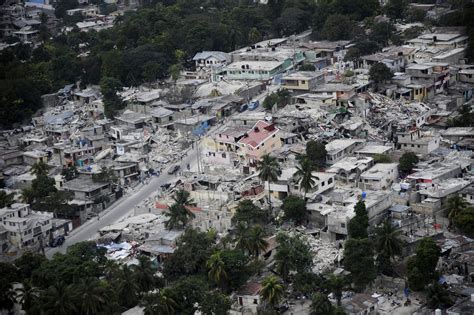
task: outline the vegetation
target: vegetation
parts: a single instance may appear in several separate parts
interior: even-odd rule
[[[170,218],[165,222],[165,226],[169,229],[174,229],[179,227],[184,228],[191,219],[195,217],[195,215],[190,208],[191,204],[193,204],[193,201],[190,197],[189,191],[180,190],[176,191],[172,198],[174,202],[169,208],[169,211],[164,214]]]
[[[284,288],[282,284],[278,280],[275,276],[269,276],[263,280],[261,289],[260,294],[265,303],[270,306],[273,307],[278,304],[282,297],[284,292]]]
[[[440,248],[436,244],[432,238],[423,238],[420,242],[416,250],[416,255],[410,258],[407,263],[408,277],[408,284],[411,289],[415,291],[420,291],[424,289],[426,285],[433,281],[437,281],[437,276],[435,271],[438,260],[441,253]]]
[[[232,219],[232,223],[243,223],[247,225],[255,224],[260,223],[264,223],[267,219],[268,213],[260,208],[254,204],[251,200],[247,199],[240,201],[236,209],[236,211]]]
[[[257,164],[257,170],[259,173],[259,178],[263,181],[268,181],[268,201],[270,205],[270,210],[272,205],[271,200],[271,192],[270,185],[272,182],[276,182],[281,174],[281,168],[278,161],[276,157],[271,156],[267,154],[260,159]]]
[[[375,250],[377,254],[377,266],[380,272],[386,274],[391,275],[393,270],[392,261],[396,256],[401,255],[402,251],[402,243],[399,237],[400,231],[395,229],[391,224],[389,220],[385,220],[382,225],[375,230]]]
[[[317,178],[313,173],[315,169],[313,162],[305,156],[299,157],[299,165],[295,166],[297,170],[294,176],[297,179],[301,189],[304,191],[304,197],[306,200],[306,195],[313,187]]]
[[[369,71],[369,76],[371,81],[372,81],[377,85],[386,81],[392,78],[393,75],[391,71],[385,64],[381,63],[377,63],[372,66]]]
[[[282,89],[278,91],[267,96],[263,102],[263,107],[268,110],[271,110],[275,104],[278,108],[282,108],[288,104],[289,104],[291,98],[291,94],[288,90],[284,89]]]
[[[277,234],[277,241],[278,245],[277,252],[275,256],[276,267],[277,271],[282,278],[287,281],[291,272],[304,273],[308,273],[312,265],[312,256],[310,247],[300,236],[290,236],[283,233]]]
[[[374,158],[375,163],[391,163],[391,159],[389,155],[387,154],[376,154],[375,153]]]
[[[361,200],[355,205],[355,216],[349,221],[348,228],[348,234],[349,238],[346,242],[344,248],[344,265],[345,269],[351,272],[351,279],[356,291],[361,291],[376,278],[376,271],[374,262],[373,247],[372,241],[368,237],[368,216],[364,202]]]
[[[404,175],[408,175],[412,171],[414,167],[419,161],[419,160],[415,153],[411,152],[406,152],[400,157],[399,162],[399,166],[400,172]]]
[[[474,112],[471,111],[471,106],[469,105],[462,105],[458,111],[458,115],[455,118],[448,120],[448,126],[451,127],[473,127],[474,125]]]
[[[307,142],[306,147],[306,157],[313,163],[316,168],[321,168],[325,165],[327,152],[324,144],[320,142],[317,142],[313,140],[311,140]]]
[[[447,309],[455,303],[451,299],[448,292],[442,285],[435,281],[427,288],[427,305],[432,309],[436,309],[438,308],[443,309]]]
[[[284,213],[284,218],[287,220],[291,220],[297,225],[303,223],[307,216],[306,201],[300,197],[294,196],[289,196],[283,201],[282,209]]]

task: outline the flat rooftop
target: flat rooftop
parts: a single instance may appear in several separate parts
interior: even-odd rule
[[[282,77],[283,80],[308,80],[322,76],[323,74],[322,72],[308,71],[298,71]]]

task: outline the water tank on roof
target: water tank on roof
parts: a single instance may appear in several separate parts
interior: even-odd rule
[[[365,201],[367,194],[364,190],[361,195],[363,201],[364,199]]]

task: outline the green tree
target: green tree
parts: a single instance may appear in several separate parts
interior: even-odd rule
[[[344,276],[339,276],[332,274],[330,276],[324,284],[324,287],[331,292],[332,292],[337,302],[337,305],[340,306],[341,304],[342,295],[343,291],[350,289],[350,283],[348,279]]]
[[[138,283],[136,281],[135,275],[132,268],[131,268],[126,265],[122,265],[116,279],[115,277],[114,286],[121,306],[128,308],[135,306],[139,301],[138,297],[140,292],[140,288]]]
[[[147,256],[141,255],[138,258],[138,264],[132,266],[135,282],[138,286],[140,294],[148,292],[155,288],[158,283],[158,279],[154,275],[154,271],[150,260]]]
[[[323,143],[314,141],[315,140],[311,140],[307,142],[306,147],[306,156],[317,168],[321,168],[325,165],[327,153],[325,146]]]
[[[327,297],[321,293],[318,292],[312,296],[310,310],[310,315],[322,315],[333,314],[334,310],[333,306]]]
[[[244,223],[248,225],[250,224],[263,223],[268,215],[266,212],[254,204],[251,200],[247,199],[240,201],[236,209],[236,211],[231,220],[235,223],[240,223],[238,222]]]
[[[282,297],[284,293],[284,287],[278,280],[275,276],[270,276],[265,278],[262,283],[262,287],[260,291],[260,295],[267,305],[274,307],[278,304]]]
[[[399,162],[399,168],[401,173],[405,175],[407,175],[412,171],[414,167],[419,161],[419,160],[415,153],[411,152],[406,152],[400,157]]]
[[[144,314],[147,315],[161,314],[166,315],[172,315],[176,314],[176,311],[178,307],[173,293],[170,288],[161,289],[159,293],[154,293],[146,294],[142,300],[140,304],[145,307],[144,310]]]
[[[306,157],[299,158],[299,165],[296,166],[296,171],[294,175],[298,182],[301,188],[304,192],[304,197],[306,200],[306,194],[312,189],[316,182],[317,178],[313,173],[315,169],[314,165],[310,159]]]
[[[294,196],[288,196],[284,201],[282,207],[284,214],[286,220],[293,220],[297,224],[301,224],[305,220],[307,216],[306,201],[300,197]]]
[[[458,111],[458,114],[455,118],[448,120],[448,126],[451,127],[470,127],[474,126],[474,112],[471,111],[471,107],[468,105],[462,105]]]
[[[315,71],[316,69],[316,67],[312,64],[304,63],[306,64],[302,64],[298,69],[300,71]]]
[[[271,110],[276,103],[277,107],[278,108],[282,108],[287,105],[290,101],[291,97],[291,93],[287,90],[286,89],[282,89],[278,91],[267,96],[263,102],[262,105],[265,109],[270,110]]]
[[[250,44],[254,44],[260,41],[261,39],[261,34],[258,30],[257,28],[253,27],[249,29],[248,36],[248,41]]]
[[[318,291],[322,284],[322,280],[320,276],[312,272],[299,272],[294,275],[293,284],[295,292],[302,295],[311,296],[314,292]]]
[[[474,207],[469,207],[460,211],[453,219],[454,226],[471,238],[474,237]]]
[[[383,222],[382,226],[375,230],[375,248],[377,255],[377,263],[380,270],[385,273],[391,273],[392,269],[392,264],[391,262],[394,257],[402,253],[402,243],[399,237],[400,231],[395,229],[388,219]]]
[[[279,176],[281,175],[281,167],[276,157],[271,156],[267,154],[262,156],[262,157],[257,163],[257,170],[259,173],[259,178],[263,181],[268,182],[268,201],[270,206],[270,210],[272,209],[271,194],[270,184],[277,181]]]
[[[73,300],[73,293],[71,290],[71,286],[67,285],[63,282],[58,282],[48,288],[43,297],[44,300],[41,307],[45,314],[58,315],[69,315],[78,311],[76,306]]]
[[[396,31],[395,27],[389,22],[381,22],[373,25],[371,34],[370,35],[370,39],[378,43],[383,46],[387,45],[389,41],[393,35]]]
[[[454,304],[449,295],[449,292],[440,284],[436,280],[427,288],[427,305],[432,309],[438,309],[436,308],[444,309],[448,308]]]
[[[94,278],[88,277],[80,280],[78,284],[73,286],[72,294],[80,314],[90,315],[94,314],[98,314],[104,311],[110,300],[106,289],[100,282],[100,281]]]
[[[65,180],[67,181],[71,180],[75,178],[79,175],[77,168],[74,166],[70,166],[72,167],[66,167],[62,169],[61,174],[62,175],[63,175]]]
[[[22,307],[23,310],[28,314],[40,314],[38,307],[40,303],[39,299],[40,297],[40,290],[32,285],[31,281],[27,280],[22,283],[21,287],[16,289],[16,298],[18,302]]]
[[[368,215],[366,208],[365,203],[361,198],[354,207],[355,215],[349,222],[348,227],[348,237],[353,238],[361,239],[368,238],[368,234],[367,230],[369,226],[369,222]]]
[[[453,225],[454,218],[464,209],[468,206],[468,204],[466,200],[462,197],[460,195],[456,194],[448,199],[447,202],[447,210],[449,222],[449,227],[452,227]]]
[[[353,35],[353,31],[355,28],[355,23],[348,16],[339,14],[333,14],[329,15],[324,24],[322,31],[323,37],[328,40],[332,41],[343,40],[347,40],[351,39]]]
[[[372,241],[367,238],[360,239],[350,238],[346,241],[344,248],[344,265],[345,269],[351,272],[351,279],[355,290],[359,292],[363,291],[369,283],[370,284],[376,277],[376,270],[374,262],[373,246]]]
[[[226,282],[228,278],[227,272],[226,271],[225,264],[221,256],[221,252],[220,251],[216,251],[215,253],[210,256],[206,263],[207,268],[209,269],[208,274],[209,279],[218,285],[224,287],[226,286]]]
[[[255,259],[259,259],[258,258],[261,252],[267,249],[268,245],[268,243],[265,238],[265,232],[262,226],[260,225],[255,225],[249,230],[248,237],[246,242],[247,246],[247,249],[250,254],[254,256]]]
[[[391,79],[393,75],[391,71],[385,64],[381,63],[377,63],[370,67],[369,74],[370,80],[374,82],[377,85]]]
[[[7,194],[5,191],[1,190],[0,191],[0,208],[8,207],[12,205],[14,202],[14,194]]]
[[[190,207],[194,202],[190,197],[190,193],[184,190],[179,190],[175,192],[172,198],[174,203],[169,209],[169,210],[165,215],[169,217],[169,220],[165,222],[165,226],[169,229],[177,228],[179,223],[183,229],[191,219],[192,220],[196,215],[191,211]]]
[[[374,158],[375,163],[391,163],[391,159],[389,155],[387,154],[376,154],[375,153]]]
[[[416,291],[423,290],[425,286],[435,279],[436,281],[436,266],[441,253],[441,251],[433,239],[429,238],[423,238],[420,242],[417,247],[415,256],[411,257],[410,258],[407,263],[408,277],[408,283],[410,288]]]
[[[309,271],[313,264],[311,250],[310,246],[299,236],[290,236],[280,232],[277,236],[277,241],[278,245],[275,257],[276,267],[277,271],[286,282],[291,271],[295,271],[298,273],[305,273]]]
[[[406,0],[389,0],[387,4],[385,5],[384,10],[385,11],[387,16],[392,20],[396,21],[401,19],[405,17],[405,11],[407,8],[408,4]]]
[[[38,177],[43,176],[47,176],[49,168],[49,167],[46,163],[41,160],[33,165],[32,164],[31,170],[31,174],[32,174]]]
[[[199,274],[204,274],[206,271],[206,263],[212,253],[212,249],[213,241],[208,237],[206,233],[189,228],[188,228],[180,238],[177,243],[177,247],[175,251],[163,264],[163,272],[165,279],[169,281],[177,279],[182,276],[189,276]]]
[[[100,81],[100,86],[101,92],[103,96],[104,108],[104,114],[108,117],[112,117],[116,115],[118,111],[124,108],[125,104],[120,98],[117,93],[122,89],[122,84],[117,78],[111,77],[103,76]]]

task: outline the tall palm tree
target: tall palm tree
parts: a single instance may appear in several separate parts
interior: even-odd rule
[[[178,306],[173,295],[171,290],[168,288],[164,288],[158,293],[151,294],[147,294],[143,299],[141,303],[142,306],[145,306],[144,315],[153,315],[157,314],[164,315],[172,315],[176,314],[176,310]]]
[[[248,233],[249,235],[248,225],[242,222],[238,222],[236,228],[236,233],[234,241],[235,241],[235,247],[244,251],[247,251],[249,246],[248,243]]]
[[[136,283],[140,291],[139,290],[140,295],[149,291],[153,289],[156,283],[153,270],[150,259],[146,256],[140,255],[138,258],[138,265],[134,265],[132,268],[134,275],[133,275]]]
[[[39,176],[46,176],[48,172],[49,166],[45,163],[42,161],[40,161],[32,165],[31,169],[31,173],[34,175]]]
[[[119,272],[120,271],[119,266],[115,261],[111,260],[107,260],[104,265],[103,268],[103,273],[105,277],[108,281],[111,281]]]
[[[127,307],[131,307],[135,306],[138,300],[139,287],[135,280],[133,270],[126,265],[123,265],[119,272],[117,280],[115,285],[119,300],[120,300],[122,305]]]
[[[39,309],[38,308],[40,292],[38,288],[34,287],[31,282],[32,281],[28,281],[28,280],[22,283],[22,287],[16,289],[16,296],[19,304],[21,304],[23,310],[28,314],[39,313]]]
[[[277,181],[282,172],[281,167],[276,157],[273,157],[268,154],[266,154],[258,161],[257,166],[257,170],[259,173],[259,178],[263,181],[268,181],[268,195],[270,210],[272,209],[270,184]]]
[[[391,270],[391,260],[396,256],[401,254],[402,250],[402,242],[399,237],[400,231],[395,229],[388,219],[383,222],[382,226],[377,228],[375,231],[375,248],[378,254],[381,258],[379,261],[384,264],[389,264],[382,269],[387,268]]]
[[[313,175],[313,171],[315,170],[314,165],[307,157],[303,157],[299,159],[299,165],[296,166],[297,170],[294,176],[299,182],[300,186],[304,191],[304,198],[306,198],[306,196],[307,192],[311,190],[315,184],[315,179],[317,179],[317,177]]]
[[[169,229],[177,228],[181,223],[183,229],[189,221],[189,220],[195,217],[195,214],[188,208],[193,202],[188,191],[180,190],[176,191],[172,198],[174,200],[174,204],[170,207],[168,212],[166,214],[169,218],[169,220],[165,222],[166,227]]]
[[[78,311],[71,293],[71,287],[67,285],[63,282],[58,282],[53,285],[49,287],[44,296],[44,301],[41,308],[46,315],[69,315],[74,313]]]
[[[81,279],[77,285],[74,285],[74,297],[75,299],[81,314],[88,315],[99,314],[104,308],[108,301],[106,289],[103,287],[97,279],[90,277],[84,278],[86,279]]]
[[[212,255],[210,257],[206,262],[206,266],[209,270],[208,273],[208,277],[217,284],[220,285],[225,286],[228,277],[227,273],[225,269],[225,264],[221,256],[221,251],[217,251]]]
[[[273,307],[280,301],[282,297],[284,292],[284,288],[283,286],[278,279],[274,276],[270,276],[266,278],[265,278],[262,283],[262,287],[260,291],[260,295],[265,302],[269,305]]]
[[[247,243],[247,248],[250,254],[254,255],[255,259],[258,259],[260,252],[268,248],[268,243],[265,239],[265,232],[262,226],[260,225],[254,225],[250,230],[248,234]]]
[[[468,204],[466,200],[459,195],[454,195],[447,200],[447,207],[449,223],[449,227],[452,227],[454,217],[460,213],[463,209],[467,207]]]
[[[331,274],[325,285],[329,291],[331,291],[336,299],[338,307],[339,306],[341,306],[342,292],[347,289],[349,288],[349,281],[343,276],[337,276],[333,274]]]
[[[333,313],[333,307],[331,303],[327,297],[321,293],[316,293],[312,298],[312,302],[310,308],[310,315],[329,315]]]

